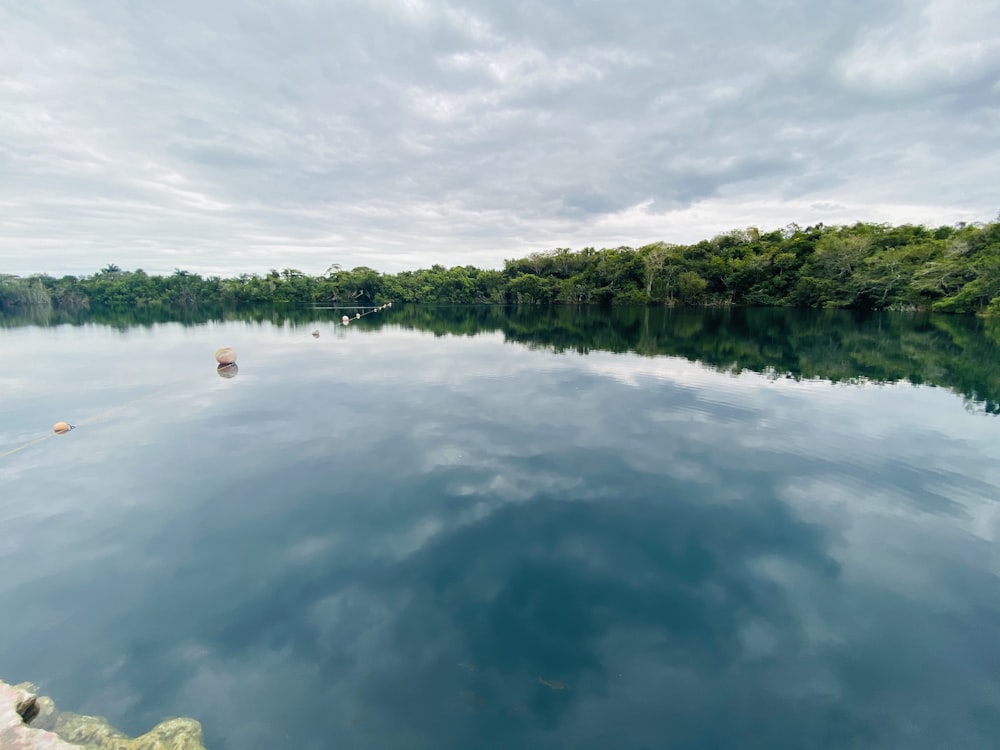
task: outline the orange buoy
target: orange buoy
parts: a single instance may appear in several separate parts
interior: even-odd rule
[[[230,347],[224,347],[216,350],[215,355],[216,361],[221,365],[230,365],[235,363],[237,358],[235,350]]]
[[[66,422],[61,422],[54,423],[53,430],[56,434],[65,434],[75,428]]]

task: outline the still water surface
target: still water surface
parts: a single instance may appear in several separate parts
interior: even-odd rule
[[[169,714],[199,718],[210,750],[357,748],[762,748],[994,748],[1000,745],[1000,416],[1000,336],[984,322],[943,318],[753,311],[410,309],[378,312],[344,329],[335,310],[155,322],[155,318],[0,319],[0,453],[25,443],[65,418],[79,428],[0,459],[0,679],[34,681],[64,709],[102,715],[134,735]],[[226,344],[239,351],[238,376],[219,378],[212,351]]]

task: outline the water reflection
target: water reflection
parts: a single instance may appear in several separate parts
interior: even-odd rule
[[[411,305],[382,310],[355,323],[370,331],[388,325],[432,332],[436,335],[475,335],[500,331],[508,341],[561,353],[632,352],[646,356],[680,356],[728,372],[755,371],[781,377],[828,379],[834,382],[906,382],[946,387],[964,396],[973,408],[1000,414],[1000,320],[944,315],[827,310],[796,310],[780,308],[676,309],[640,307],[502,306],[432,306]],[[120,310],[30,310],[20,315],[0,314],[0,327],[108,324],[121,330],[173,322],[193,326],[232,321],[272,324],[307,333],[317,322],[336,324],[341,308],[170,309],[157,308]]]
[[[44,445],[64,449],[53,464],[45,453],[18,453],[18,463],[0,465],[0,566],[26,572],[0,583],[0,676],[37,680],[67,708],[108,715],[127,732],[141,729],[170,713],[202,719],[210,747],[579,748],[990,748],[999,736],[997,558],[1000,420],[967,413],[945,390],[899,386],[837,386],[729,372],[720,353],[713,369],[676,358],[619,355],[639,345],[686,352],[738,350],[744,362],[776,361],[798,372],[865,359],[863,350],[818,359],[831,341],[872,341],[877,324],[834,322],[825,337],[817,323],[743,321],[732,316],[625,313],[601,323],[598,312],[512,312],[500,325],[412,319],[404,307],[397,318],[370,316],[337,337],[310,338],[311,322],[293,339],[285,327],[233,322],[202,328],[154,327],[148,373],[190,364],[193,384],[143,405],[155,435],[123,418]],[[98,384],[135,343],[95,329],[4,336],[5,350],[16,355],[0,371],[25,403],[73,383]],[[234,388],[203,376],[216,339],[232,343],[253,366]],[[943,355],[913,348],[940,329],[933,320],[918,334],[890,315],[882,324],[907,340],[907,368]],[[971,352],[991,352],[983,331],[960,339]],[[589,356],[553,356],[578,342]],[[79,368],[66,373],[50,365],[68,357]],[[13,409],[17,424],[32,415]]]

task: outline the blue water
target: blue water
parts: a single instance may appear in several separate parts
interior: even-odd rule
[[[997,345],[982,324],[888,316],[859,319],[770,311],[766,319],[714,312],[475,312],[401,309],[338,327],[336,310],[188,323],[108,321],[45,326],[11,318],[0,330],[0,454],[46,434],[59,419],[79,426],[0,459],[0,679],[34,681],[65,710],[102,715],[133,735],[171,714],[198,718],[211,750],[355,748],[967,748],[1000,747],[1000,418],[993,414]],[[218,377],[212,352],[225,344],[240,353],[236,377]]]

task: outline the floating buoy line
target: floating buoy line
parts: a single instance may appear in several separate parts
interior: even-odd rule
[[[370,314],[377,312],[379,312],[387,307],[391,307],[393,302],[389,301],[381,306],[374,308],[363,313],[356,313],[353,319],[346,315],[342,315],[341,322],[343,326],[348,326],[352,321],[357,320]]]
[[[19,445],[0,453],[0,459],[7,457],[52,438],[68,434],[79,427],[91,424],[105,418],[111,414],[157,395],[173,385],[172,384],[160,388],[146,395],[100,412],[84,422],[75,424],[65,421],[57,421],[48,433],[29,440]],[[214,355],[217,365],[217,374],[224,379],[230,379],[238,375],[237,354],[233,347],[225,346],[216,350]],[[346,315],[342,316],[340,323],[345,327],[366,316],[393,307],[390,301],[363,312],[356,312],[353,318]],[[320,329],[315,329],[309,335],[316,340],[320,337]],[[314,308],[318,309],[337,309],[335,308]]]

